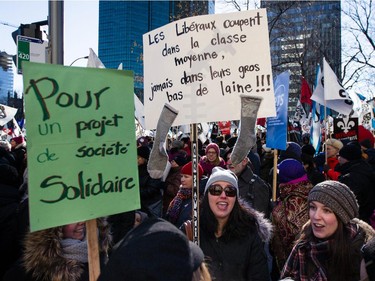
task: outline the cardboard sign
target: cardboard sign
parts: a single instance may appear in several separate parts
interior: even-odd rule
[[[32,231],[100,217],[135,209],[140,207],[138,175],[136,156],[133,85],[132,72],[108,69],[66,67],[58,65],[24,62],[24,88],[28,129],[28,147],[27,156],[29,177],[30,223]]]
[[[272,75],[266,9],[259,9],[252,11],[248,11],[225,14],[196,16],[173,22],[143,35],[144,59],[144,100],[146,129],[155,129],[162,109],[165,103],[169,104],[180,112],[172,125],[174,126],[197,123],[240,119],[241,105],[240,94],[263,97],[263,101],[258,112],[258,117],[276,116],[272,79]]]

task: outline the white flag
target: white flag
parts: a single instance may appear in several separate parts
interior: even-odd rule
[[[89,51],[90,51],[88,60],[87,67],[98,68],[105,68],[104,64],[103,64],[94,51],[90,48]]]
[[[317,79],[317,84],[315,88],[312,96],[311,99],[320,104],[345,115],[349,115],[352,110],[353,104],[353,102],[349,99],[326,100],[325,99],[325,87],[327,83],[319,66],[318,70]]]
[[[23,137],[23,133],[17,122],[15,118],[12,119],[13,125],[13,135],[17,137],[18,136],[22,135]]]
[[[324,96],[325,100],[336,100],[340,99],[342,100],[349,99],[347,94],[345,90],[341,85],[338,80],[334,72],[324,58],[323,57],[324,87]]]
[[[138,121],[142,128],[145,129],[145,119],[144,110],[144,106],[134,92],[135,111],[135,117]]]
[[[300,101],[301,100],[298,100],[296,106],[295,114],[294,116],[294,120],[300,122],[301,125],[307,118],[307,116],[305,111]]]
[[[321,113],[320,111],[321,107],[318,102],[313,101],[312,110],[312,121],[310,133],[310,141],[312,145],[316,151],[317,153],[320,149],[321,139],[322,134],[321,133]]]

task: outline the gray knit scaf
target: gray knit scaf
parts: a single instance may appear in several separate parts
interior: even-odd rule
[[[344,184],[337,181],[328,180],[315,185],[314,187],[310,192],[308,198],[308,202],[315,201],[320,202],[333,211],[345,225],[352,219],[358,217],[359,213],[358,208],[358,204],[355,196],[353,192]]]

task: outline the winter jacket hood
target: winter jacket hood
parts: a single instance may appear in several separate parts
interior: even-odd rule
[[[25,239],[25,249],[23,257],[23,264],[26,272],[31,273],[34,279],[50,281],[56,280],[65,281],[75,281],[79,280],[84,271],[85,264],[79,261],[65,258],[63,251],[62,246],[60,241],[63,239],[62,226],[29,233],[28,233]],[[100,243],[99,248],[100,253],[102,254],[107,252],[110,239],[108,232],[108,228],[105,222],[99,219],[98,220],[99,238]]]
[[[272,239],[273,228],[272,224],[269,220],[264,217],[264,214],[253,209],[255,220],[257,221],[258,227],[258,233],[263,242],[268,242]],[[239,203],[243,206],[248,209],[251,208],[249,204],[243,199],[239,199]]]

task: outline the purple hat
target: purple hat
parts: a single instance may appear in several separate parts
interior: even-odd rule
[[[296,179],[300,178],[306,174],[306,172],[304,169],[303,165],[298,161],[294,159],[285,159],[279,164],[278,165],[278,172],[279,182],[282,183],[286,183]]]
[[[300,161],[301,156],[302,152],[301,147],[300,145],[294,142],[287,142],[287,145],[286,150],[281,150],[280,153],[280,160],[282,160],[292,158],[297,160]]]

